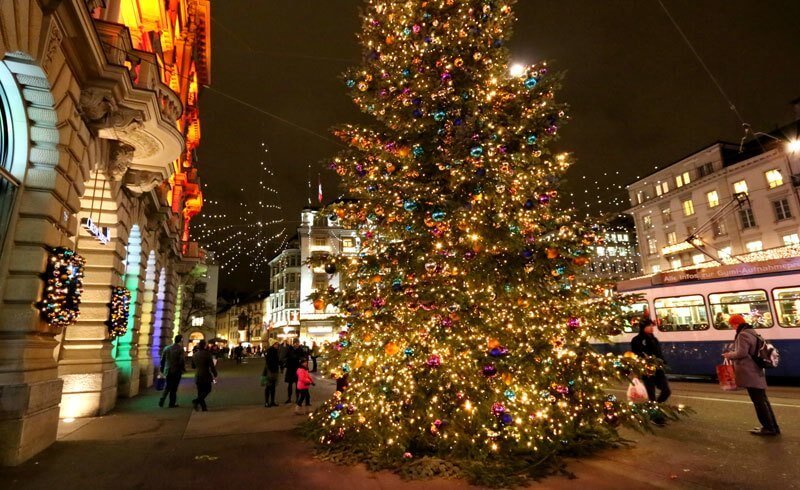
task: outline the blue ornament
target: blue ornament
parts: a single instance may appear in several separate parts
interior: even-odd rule
[[[526,249],[522,251],[522,255],[525,259],[529,259],[533,257],[533,251],[529,250],[530,249]]]
[[[503,413],[500,417],[500,422],[504,425],[511,425],[513,422],[513,417],[508,413]]]
[[[526,140],[529,145],[532,145],[536,143],[538,138],[537,137],[535,134],[532,134],[528,136]]]
[[[414,349],[410,347],[406,347],[408,348],[404,349],[404,355],[407,357],[412,357],[414,354]]]
[[[416,211],[419,207],[419,204],[416,202],[411,200],[408,200],[404,201],[403,206],[404,210],[409,211],[407,212],[412,212]]]
[[[559,266],[555,268],[556,272],[560,275],[565,273],[563,272],[566,272],[566,267],[562,265]]]
[[[411,72],[408,68],[402,70],[402,74],[405,78],[406,77],[410,76]]]
[[[413,155],[418,158],[422,156],[424,154],[424,150],[422,146],[418,145],[415,145],[412,150]]]
[[[534,77],[532,77],[527,79],[524,81],[524,85],[528,90],[535,88],[538,82],[538,80]]]
[[[340,411],[336,410],[335,410],[330,413],[330,418],[335,420],[335,419],[339,418],[340,414],[341,414]]]
[[[508,389],[504,392],[504,396],[508,399],[513,401],[514,400],[516,396],[514,391],[510,389]]]
[[[349,365],[345,363],[346,364],[342,364],[341,368],[344,373],[349,373],[350,371],[350,367]]]
[[[483,152],[483,147],[481,146],[475,146],[477,147],[473,147],[470,151],[471,156],[476,158],[482,156]]]
[[[505,283],[503,287],[505,292],[509,292],[513,291],[514,288],[513,287],[510,283]]]
[[[518,225],[513,224],[509,226],[509,231],[513,234],[517,234],[521,231],[520,230]]]
[[[406,36],[409,36],[412,32],[411,28],[407,27],[403,30],[403,34]]]
[[[434,221],[441,222],[446,216],[446,212],[440,209],[436,209],[431,213],[431,217]]]
[[[484,177],[486,174],[486,169],[484,168],[478,168],[477,170],[476,168],[475,174],[480,177]]]
[[[349,80],[346,80],[346,86],[350,88],[354,87],[355,85],[355,81],[351,79],[347,79]]]
[[[342,348],[345,348],[349,346],[350,344],[348,340],[341,340],[339,344]]]
[[[415,118],[419,118],[422,117],[423,114],[421,110],[419,109],[415,109],[412,113],[412,114]]]
[[[524,203],[524,207],[527,211],[528,210],[532,209],[535,205],[535,203],[533,200],[529,199]]]
[[[393,290],[393,291],[398,292],[402,290],[403,288],[402,280],[399,278],[397,278],[392,281],[391,286]]]
[[[437,121],[441,121],[445,119],[446,115],[447,114],[443,111],[439,111],[434,114],[434,120]]]
[[[406,225],[405,227],[405,231],[410,232],[414,230],[413,225]]]
[[[344,404],[342,403],[338,403],[335,407],[336,410],[342,410],[344,408]]]

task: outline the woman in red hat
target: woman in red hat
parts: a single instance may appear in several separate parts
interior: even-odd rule
[[[762,427],[751,430],[751,434],[762,436],[775,436],[781,433],[766,394],[767,387],[764,369],[758,366],[753,358],[757,353],[758,339],[752,326],[747,323],[742,315],[734,314],[729,317],[728,322],[731,327],[736,330],[734,345],[734,350],[723,354],[724,358],[733,361],[737,387],[746,388],[753,404],[758,418]]]

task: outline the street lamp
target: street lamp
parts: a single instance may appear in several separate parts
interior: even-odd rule
[[[797,139],[790,140],[787,144],[787,151],[790,153],[795,153],[800,152],[800,138],[795,138]]]

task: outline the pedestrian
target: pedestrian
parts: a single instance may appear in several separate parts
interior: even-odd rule
[[[182,335],[179,334],[174,337],[174,342],[163,349],[160,361],[160,370],[166,379],[166,384],[165,389],[158,403],[162,408],[168,395],[169,397],[169,408],[178,407],[177,400],[177,392],[181,377],[185,369],[185,355],[182,343]]]
[[[644,318],[640,320],[639,328],[640,332],[631,341],[631,349],[638,357],[652,357],[658,359],[663,363],[664,359],[658,339],[654,335],[655,326],[652,320],[648,318]],[[671,391],[664,369],[659,366],[652,375],[642,375],[641,379],[646,389],[649,401],[655,401],[659,403],[665,403],[671,394]],[[657,398],[656,396],[656,389],[660,390]]]
[[[273,407],[278,405],[275,403],[276,387],[280,370],[279,363],[279,344],[276,340],[272,346],[266,349],[265,356],[265,366],[262,375],[265,380],[265,407]]]
[[[754,406],[761,427],[750,430],[751,434],[762,436],[775,436],[781,433],[766,393],[767,384],[764,369],[758,366],[754,359],[758,350],[758,338],[752,326],[746,322],[743,316],[739,314],[729,316],[728,323],[736,331],[733,350],[724,353],[723,358],[733,361],[736,383],[738,387],[747,389],[748,394]]]
[[[191,402],[196,412],[200,407],[204,413],[208,409],[205,400],[212,390],[212,385],[218,375],[213,360],[213,356],[206,347],[206,340],[200,340],[197,351],[194,357],[194,363],[196,367],[195,381],[197,388],[197,397]]]
[[[287,384],[287,399],[285,403],[286,404],[292,403],[292,393],[293,387],[297,382],[297,370],[300,364],[301,355],[299,340],[294,339],[293,344],[288,347],[285,364],[285,381]],[[295,393],[295,402],[299,394],[300,393]]]
[[[288,340],[284,340],[279,347],[279,361],[280,371],[283,372],[286,367],[286,362],[290,348],[291,348],[289,344]]]
[[[242,345],[240,344],[234,348],[234,356],[236,364],[241,364],[243,356],[244,349]]]
[[[312,367],[311,372],[317,372],[317,360],[320,355],[320,346],[313,340],[311,348],[311,354],[310,354],[312,362]]]
[[[298,396],[295,409],[295,414],[301,415],[302,414],[309,413],[307,411],[301,412],[304,403],[306,407],[310,407],[310,386],[315,385],[313,378],[310,375],[308,371],[308,362],[306,359],[302,359],[296,372],[297,378],[297,388]]]

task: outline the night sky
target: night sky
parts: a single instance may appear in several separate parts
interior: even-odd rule
[[[326,200],[338,196],[335,175],[322,164],[340,148],[329,135],[331,126],[348,122],[369,122],[348,98],[340,75],[346,67],[359,63],[360,51],[354,36],[360,26],[358,12],[361,0],[215,0],[212,4],[212,89],[204,91],[201,101],[202,142],[198,153],[208,215],[227,213],[228,219],[206,217],[197,222],[212,226],[264,219],[284,218],[285,225],[273,225],[275,233],[284,227],[292,234],[308,197],[308,164],[312,165],[313,199],[316,205],[317,173],[321,175]],[[743,134],[740,122],[655,0],[604,1],[590,0],[519,0],[515,11],[519,19],[511,45],[512,61],[531,63],[547,60],[551,68],[567,72],[560,99],[570,104],[571,121],[560,133],[559,150],[572,151],[577,162],[568,175],[566,194],[573,193],[578,209],[623,209],[618,198],[626,196],[618,187],[718,140],[738,141]],[[768,131],[795,118],[789,101],[800,97],[800,49],[797,37],[800,2],[769,0],[663,0],[745,120],[757,131]],[[265,275],[253,274],[252,259],[246,259],[239,271],[222,276],[222,288],[244,291],[267,288]],[[282,210],[268,209],[244,216],[243,200],[254,210],[258,201],[280,203]],[[259,191],[255,183],[265,178],[260,161],[275,174],[264,183],[278,192]],[[264,245],[262,259],[279,244]],[[265,111],[308,130],[300,129],[258,110]],[[245,101],[259,110],[230,99]]]

